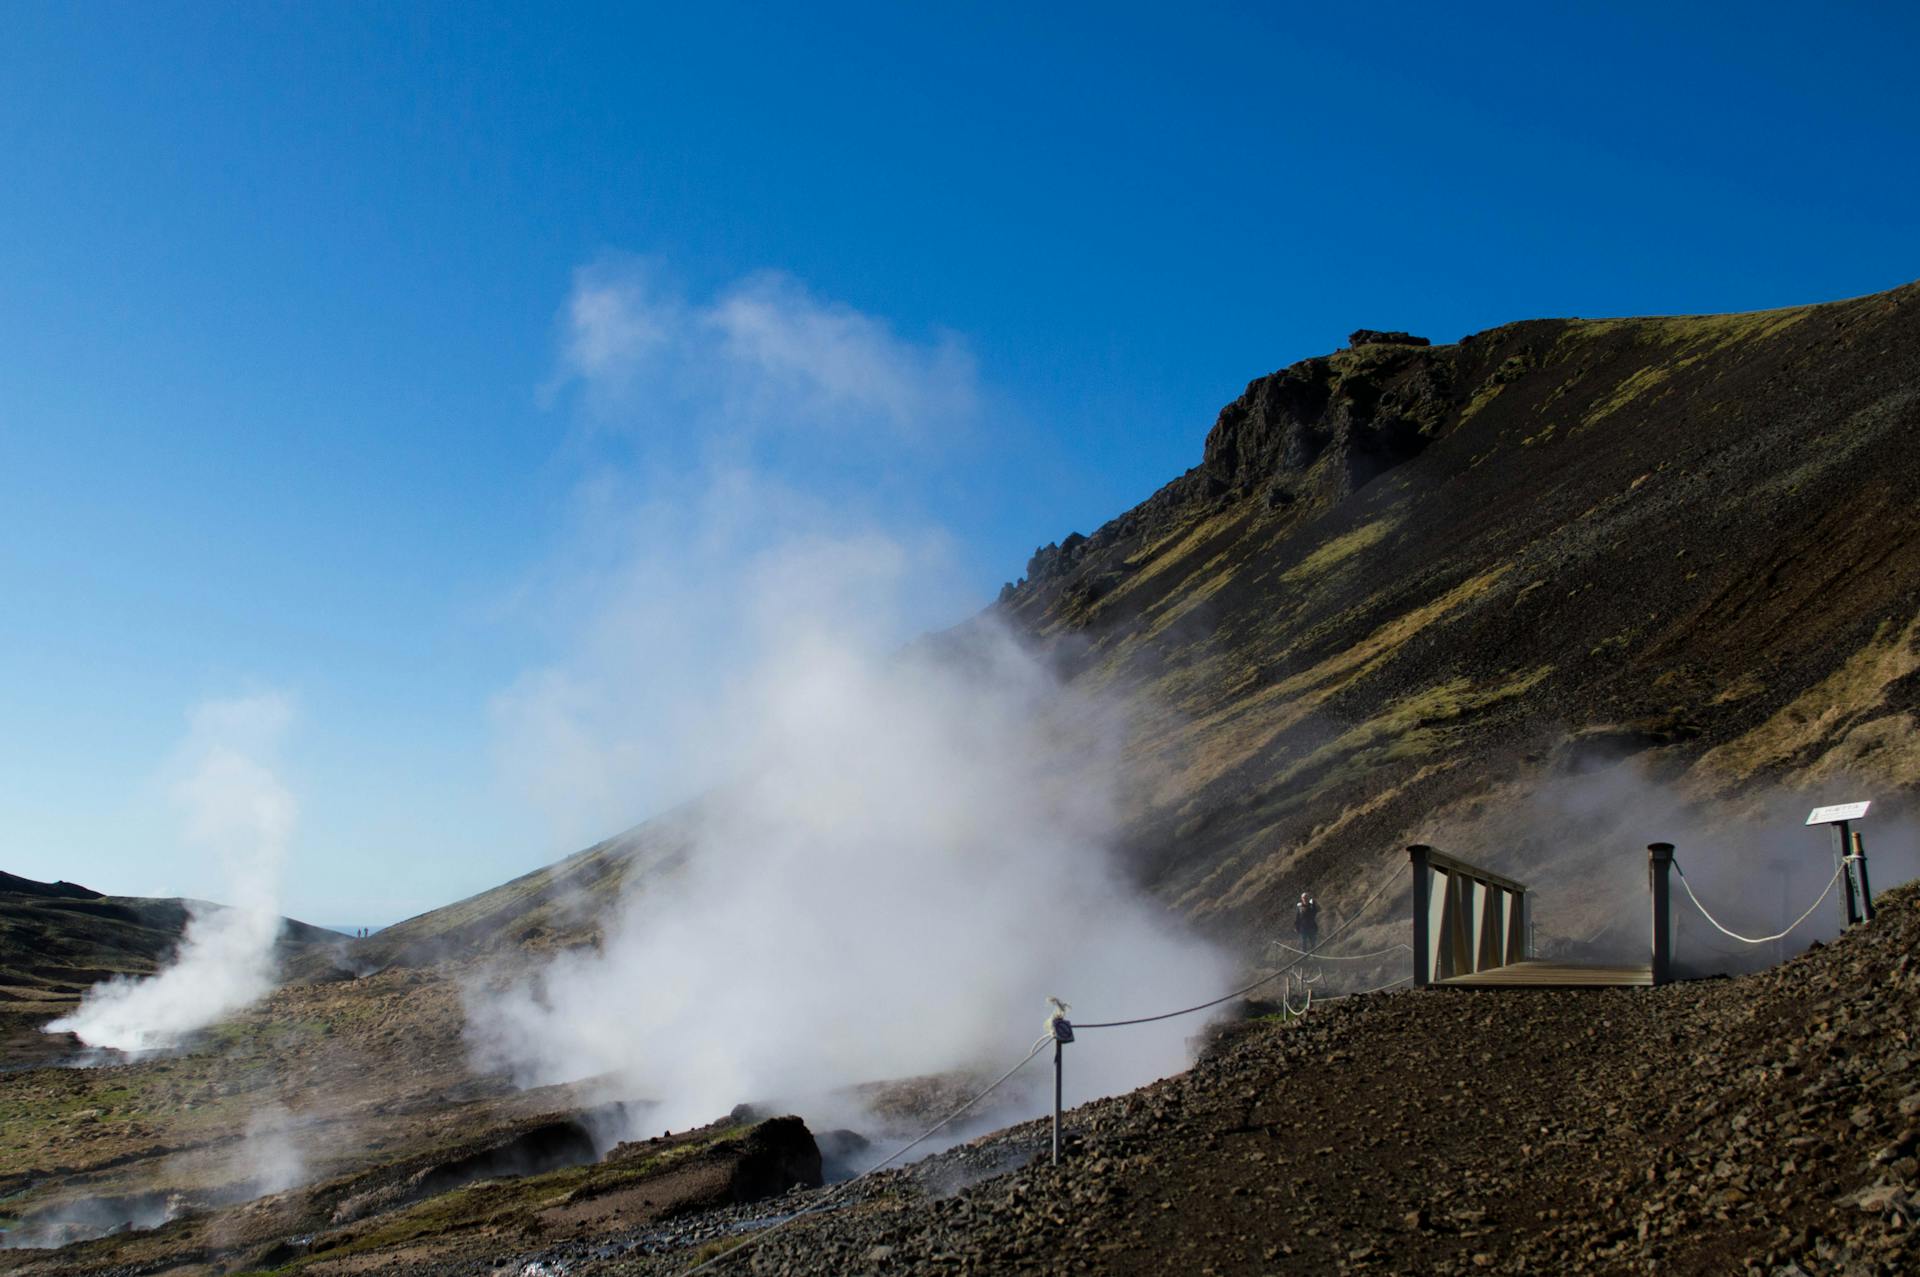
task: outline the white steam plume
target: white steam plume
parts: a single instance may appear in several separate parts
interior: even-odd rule
[[[638,439],[651,467],[601,466],[583,485],[572,564],[539,615],[565,619],[563,658],[518,680],[494,702],[505,771],[579,845],[692,793],[688,854],[679,870],[636,874],[607,914],[602,945],[468,988],[469,1032],[478,1062],[534,1084],[614,1074],[630,1098],[660,1101],[650,1126],[709,1120],[739,1102],[809,1104],[858,1082],[1002,1066],[1028,1051],[1050,994],[1101,1018],[1186,1006],[1231,986],[1223,958],[1179,930],[1163,907],[1133,890],[1112,860],[1122,725],[1115,710],[1062,688],[1016,637],[984,622],[900,653],[903,640],[976,607],[955,584],[950,541],[917,519],[918,493],[939,480],[935,452],[968,429],[983,401],[964,344],[943,332],[918,341],[782,276],[759,275],[696,304],[660,288],[658,268],[613,258],[576,274],[555,379],[599,425],[619,416],[634,432],[595,432],[582,447]],[[1183,1066],[1197,1017],[1115,1033],[1076,1051],[1067,1079],[1073,1099],[1120,1090]]]
[[[49,1033],[74,1032],[86,1045],[129,1051],[163,1049],[258,999],[273,987],[275,946],[282,924],[279,902],[282,869],[295,818],[295,801],[267,764],[293,715],[290,700],[276,693],[205,703],[190,714],[190,731],[175,760],[180,774],[170,793],[183,818],[185,842],[218,856],[230,908],[193,901],[181,946],[170,964],[152,977],[137,980],[119,977],[93,987],[73,1014],[45,1026]]]
[[[1118,725],[1108,713],[1064,694],[1010,636],[983,626],[957,655],[922,650],[891,662],[826,626],[804,623],[739,689],[730,717],[744,775],[704,803],[688,865],[677,881],[641,881],[622,904],[599,952],[563,957],[504,993],[472,990],[467,1009],[483,1064],[509,1067],[527,1084],[614,1073],[638,1096],[661,1100],[665,1125],[709,1119],[740,1101],[804,1100],[852,1083],[1002,1063],[1026,1050],[1048,994],[1061,993],[1082,1007],[1127,1014],[1179,1007],[1228,986],[1222,959],[1178,932],[1158,906],[1129,891],[1105,853],[1113,829]],[[1183,1067],[1191,1021],[1131,1029],[1076,1054],[1075,1089],[1083,1096],[1124,1088]]]
[[[1920,828],[1913,802],[1885,777],[1834,775],[1725,792],[1725,782],[1709,773],[1679,775],[1671,762],[1636,755],[1587,759],[1580,771],[1558,777],[1530,776],[1488,802],[1475,801],[1475,816],[1425,831],[1441,847],[1527,881],[1534,890],[1530,911],[1544,955],[1584,961],[1646,963],[1651,948],[1648,843],[1668,841],[1701,903],[1722,924],[1749,936],[1774,935],[1800,918],[1832,881],[1836,867],[1828,829],[1803,824],[1810,808],[1863,797],[1875,800],[1870,817],[1858,826],[1867,841],[1873,887],[1882,892],[1920,875]],[[1841,934],[1846,914],[1839,886],[1783,939],[1758,945],[1724,937],[1699,911],[1676,878],[1670,879],[1672,940],[1676,969],[1684,977],[1745,972],[1767,967]]]
[[[716,433],[739,437],[802,434],[851,442],[927,443],[965,428],[981,403],[974,359],[966,344],[950,332],[938,331],[925,341],[908,340],[883,319],[815,295],[795,278],[777,271],[758,271],[698,301],[680,295],[659,263],[629,255],[608,255],[575,271],[570,297],[561,317],[562,339],[555,374],[542,393],[549,401],[567,387],[579,390],[583,409],[602,424],[618,419],[658,441],[691,422],[709,442]]]

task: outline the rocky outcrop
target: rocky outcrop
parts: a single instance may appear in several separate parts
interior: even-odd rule
[[[1243,395],[1223,409],[1207,437],[1200,472],[1218,492],[1262,494],[1271,507],[1285,507],[1306,499],[1320,506],[1352,494],[1379,474],[1419,454],[1450,422],[1455,358],[1406,345],[1306,360],[1250,384]]]
[[[1138,874],[1178,911],[1241,936],[1277,925],[1290,892],[1325,889],[1441,824],[1465,846],[1502,848],[1521,878],[1538,862],[1599,864],[1602,847],[1634,847],[1662,834],[1627,828],[1631,811],[1563,825],[1539,818],[1534,795],[1600,763],[1631,763],[1722,807],[1770,787],[1844,775],[1889,801],[1920,796],[1920,510],[1897,479],[1920,464],[1920,285],[1853,301],[1736,315],[1517,322],[1438,347],[1374,339],[1261,376],[1217,416],[1197,466],[1089,535],[1042,549],[996,611],[1050,649],[1065,674],[1128,690],[1136,716],[1125,840]],[[1567,908],[1546,926],[1599,927],[1573,881]]]
[[[795,1187],[818,1187],[822,1181],[822,1156],[815,1139],[801,1118],[791,1115],[761,1121],[741,1141],[720,1144],[709,1156],[730,1161],[727,1190],[733,1203],[753,1202],[777,1195]]]
[[[1355,331],[1349,336],[1348,343],[1350,347],[1378,344],[1399,345],[1425,347],[1431,344],[1428,338],[1415,336],[1402,331],[1385,331],[1361,329]]]

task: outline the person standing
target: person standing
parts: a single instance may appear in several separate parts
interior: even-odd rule
[[[1295,923],[1301,949],[1311,952],[1317,948],[1318,940],[1318,905],[1310,892],[1302,892],[1295,909]]]

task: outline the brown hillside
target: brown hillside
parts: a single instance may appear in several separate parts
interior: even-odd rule
[[[111,897],[71,883],[44,883],[0,872],[0,1070],[41,1062],[65,1052],[64,1043],[41,1032],[46,1023],[75,1009],[84,993],[96,983],[117,976],[139,977],[152,974],[179,945],[193,902],[168,898]],[[278,956],[289,969],[329,965],[346,943],[343,936],[289,918],[278,942]]]
[[[1294,891],[1311,886],[1335,909],[1364,897],[1408,841],[1440,841],[1561,889],[1541,915],[1543,944],[1605,925],[1608,899],[1582,889],[1673,828],[1604,817],[1544,823],[1515,810],[1594,767],[1623,768],[1667,786],[1664,818],[1693,802],[1736,815],[1782,784],[1835,783],[1897,809],[1920,775],[1920,509],[1913,492],[1920,438],[1920,284],[1856,300],[1739,315],[1519,322],[1441,346],[1369,339],[1256,380],[1218,415],[1198,466],[1095,532],[1042,548],[994,611],[1041,642],[1078,687],[1110,690],[1130,706],[1133,801],[1125,847],[1144,882],[1180,913],[1231,935],[1272,927]],[[414,963],[494,945],[578,942],[621,882],[685,848],[680,813],[386,933],[365,951],[370,959]]]
[[[1218,416],[1200,465],[1098,532],[1041,549],[1000,607],[1053,646],[1078,682],[1120,690],[1136,708],[1130,754],[1142,777],[1128,838],[1151,887],[1188,915],[1236,926],[1265,924],[1301,886],[1338,891],[1357,869],[1439,829],[1473,843],[1476,799],[1501,785],[1522,792],[1589,765],[1630,756],[1695,800],[1847,774],[1885,800],[1920,778],[1920,510],[1913,481],[1920,456],[1920,285],[1851,301],[1742,315],[1516,323],[1439,347],[1366,343],[1262,377]],[[1618,836],[1628,848],[1667,830],[1552,830],[1556,840]],[[1510,834],[1497,845],[1524,874],[1546,856]]]

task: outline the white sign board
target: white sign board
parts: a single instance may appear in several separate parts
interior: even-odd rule
[[[1860,819],[1865,816],[1871,804],[1867,801],[1816,808],[1810,814],[1805,823],[1809,826],[1835,823]]]

